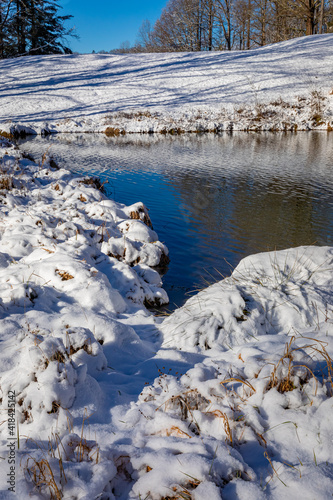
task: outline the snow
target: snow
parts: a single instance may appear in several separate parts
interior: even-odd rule
[[[8,480],[11,452],[15,457],[15,490],[17,497],[34,499],[56,497],[83,499],[140,499],[186,498],[195,500],[287,498],[326,499],[331,496],[333,484],[332,396],[333,316],[332,300],[333,278],[333,247],[303,247],[249,256],[241,261],[231,276],[195,294],[177,311],[164,318],[152,314],[145,306],[166,303],[168,299],[155,267],[161,259],[165,261],[168,252],[154,231],[146,209],[140,202],[128,207],[104,197],[97,184],[58,168],[46,155],[38,166],[7,141],[1,138],[0,299],[0,356],[2,412],[0,431],[0,498],[14,498]],[[15,413],[12,404],[14,391]]]
[[[155,316],[149,309],[169,302],[157,269],[168,262],[168,248],[159,241],[145,207],[140,201],[128,207],[105,197],[99,183],[58,168],[46,153],[38,166],[12,144],[0,136],[0,396],[1,400],[0,451],[0,498],[11,500],[14,488],[17,498],[51,498],[121,500],[141,499],[244,500],[295,498],[325,500],[333,494],[333,441],[332,437],[333,375],[333,247],[311,246],[247,256],[229,277],[202,290],[168,317]],[[332,34],[302,38],[248,52],[137,55],[45,56],[0,61],[2,83],[0,129],[9,132],[102,132],[109,126],[127,132],[192,130],[329,128],[332,124]]]
[[[111,55],[59,55],[27,57],[0,61],[2,89],[0,99],[1,112],[0,129],[17,133],[84,132],[103,132],[108,129],[109,134],[136,132],[148,132],[177,133],[181,131],[265,130],[301,130],[332,128],[333,116],[332,76],[333,72],[333,33],[295,39],[249,51],[137,54]]]

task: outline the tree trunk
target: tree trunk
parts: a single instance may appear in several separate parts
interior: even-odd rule
[[[2,27],[3,20],[2,15],[0,10],[0,58],[3,59],[4,57],[4,42],[3,29],[3,25]]]
[[[211,51],[212,51],[213,45],[213,26],[214,20],[213,5],[213,1],[211,0],[209,0],[209,4],[208,6],[209,10],[208,15],[208,50]]]
[[[266,21],[267,11],[267,2],[268,1],[264,0],[261,9],[261,46],[262,46],[266,45],[266,25],[267,19]]]
[[[30,5],[30,14],[31,34],[31,49],[29,50],[34,50],[37,48],[38,44],[37,40],[38,40],[37,36],[36,19],[36,11],[35,4],[34,0],[31,0]]]
[[[321,0],[320,8],[319,21],[318,33],[321,34],[322,34],[323,23],[324,7],[324,0]]]
[[[196,42],[196,49],[197,51],[201,51],[202,47],[202,6],[200,0],[198,4],[197,15],[197,23]]]
[[[248,4],[247,19],[247,40],[246,49],[249,50],[251,45],[251,39],[250,35],[251,29],[251,0],[248,0]]]
[[[307,5],[306,20],[306,35],[312,35],[314,34],[315,22],[315,0],[307,0],[306,5]]]

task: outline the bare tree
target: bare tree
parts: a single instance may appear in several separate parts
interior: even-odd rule
[[[160,17],[152,29],[148,20],[144,22],[139,31],[136,45],[127,51],[185,51],[220,50],[236,48],[242,50],[277,42],[304,35],[310,35],[333,29],[333,0],[169,0]]]
[[[227,50],[231,50],[233,45],[234,26],[233,25],[233,12],[234,0],[215,0],[216,7],[215,11],[218,25],[221,29],[223,33],[226,44]]]
[[[135,45],[136,47],[140,47],[145,51],[149,51],[150,45],[151,47],[151,33],[152,29],[150,21],[147,19],[142,22],[142,23],[138,31],[136,39],[136,43]]]

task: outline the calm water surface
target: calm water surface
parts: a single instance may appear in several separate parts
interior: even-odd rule
[[[126,136],[118,138],[107,138],[103,134],[63,135],[51,136],[45,139],[39,137],[20,141],[21,149],[31,153],[37,161],[48,148],[59,165],[76,172],[100,177],[106,184],[107,195],[122,203],[131,204],[140,200],[149,208],[152,221],[160,240],[168,246],[171,259],[168,271],[162,279],[170,298],[170,308],[181,305],[186,299],[188,293],[230,273],[242,257],[257,252],[312,244],[333,245],[333,133],[319,132],[306,132],[294,134],[257,134],[239,133],[220,135],[190,135],[173,137],[147,136]]]

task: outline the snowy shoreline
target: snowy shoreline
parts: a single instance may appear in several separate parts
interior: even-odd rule
[[[0,484],[1,498],[11,500],[7,475],[11,470],[16,494],[21,498],[67,498],[116,500],[176,498],[223,500],[303,498],[325,500],[333,488],[333,443],[332,439],[333,377],[333,247],[304,247],[249,256],[241,261],[231,276],[199,292],[164,320],[149,313],[144,304],[168,302],[158,273],[151,268],[167,256],[167,248],[159,242],[141,202],[128,207],[107,199],[93,182],[58,168],[45,155],[41,165],[36,165],[7,141],[1,138],[1,233],[0,352],[2,406]],[[15,458],[15,469],[9,469],[10,452]],[[20,448],[10,432],[20,435]],[[11,436],[13,450],[6,447]]]
[[[197,134],[209,133],[218,134],[225,132],[230,133],[234,131],[249,132],[273,132],[322,131],[333,131],[333,106],[325,104],[325,112],[320,115],[311,110],[312,97],[299,99],[305,101],[304,110],[298,113],[294,111],[298,105],[285,102],[271,105],[262,104],[260,108],[243,107],[232,113],[224,112],[216,113],[212,110],[197,109],[195,113],[179,113],[169,114],[157,113],[153,114],[148,110],[139,110],[131,112],[109,114],[107,118],[99,122],[85,119],[77,120],[68,120],[64,123],[45,123],[39,126],[20,123],[13,125],[4,123],[0,132],[5,133],[10,138],[17,138],[36,135],[46,136],[52,134],[102,133],[109,137],[116,137],[131,134],[160,134],[164,135]],[[321,100],[326,101],[325,96]],[[199,118],[192,115],[196,114]]]
[[[172,112],[164,111],[152,111],[148,109],[136,109],[120,112],[113,112],[101,119],[89,119],[82,117],[75,119],[60,120],[56,123],[52,122],[47,122],[40,124],[14,123],[8,122],[0,125],[0,132],[7,134],[9,138],[37,135],[45,136],[53,134],[103,133],[111,138],[128,134],[165,134],[177,135],[187,133],[212,133],[216,134],[235,131],[254,132],[290,132],[318,130],[328,132],[333,130],[333,89],[328,92],[314,91],[304,96],[297,96],[292,100],[284,100],[280,97],[274,101],[252,105],[247,104],[235,106],[231,109],[225,109],[217,110],[209,106],[198,108],[176,110]]]

